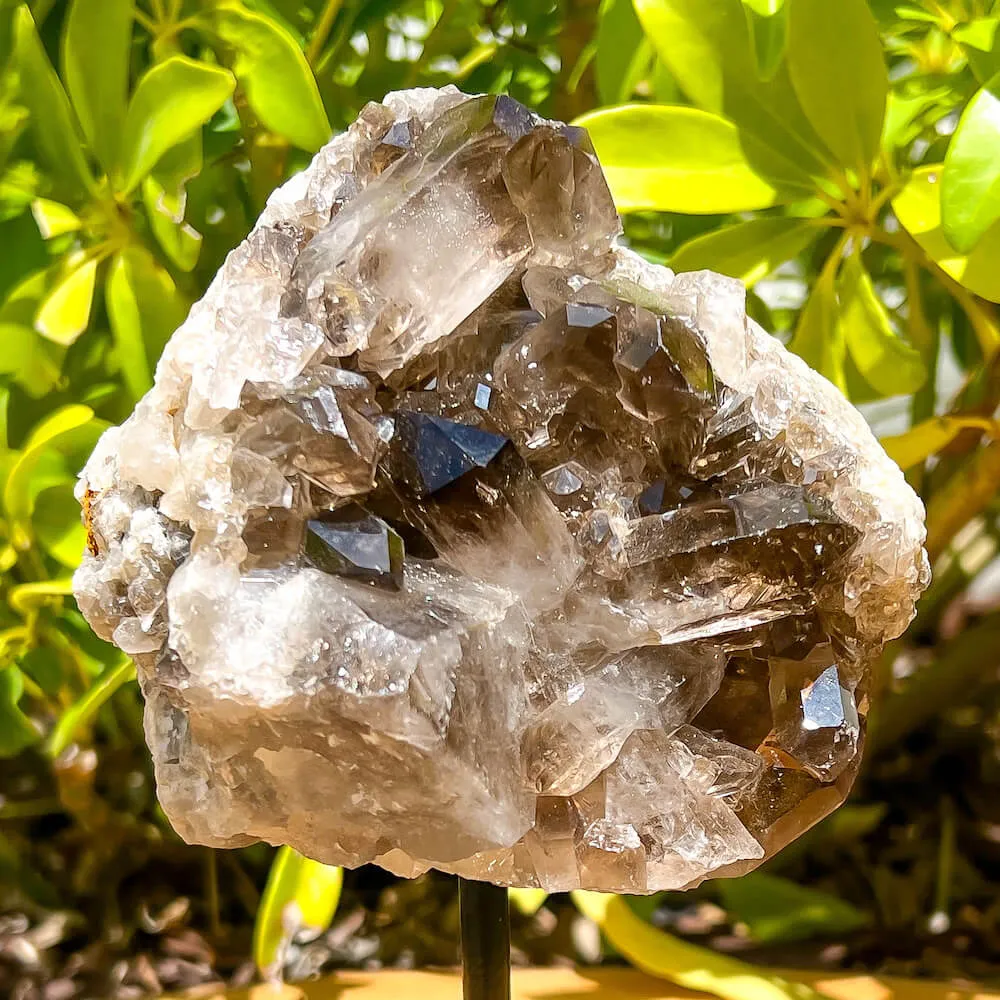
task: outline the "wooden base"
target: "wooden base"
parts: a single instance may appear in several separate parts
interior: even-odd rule
[[[463,982],[459,972],[388,971],[373,973],[344,972],[325,979],[299,985],[278,987],[258,986],[246,991],[212,994],[198,993],[199,1000],[460,1000]],[[515,969],[512,978],[512,1000],[703,1000],[705,995],[680,989],[636,971],[616,969]],[[790,981],[806,982],[833,1000],[1000,1000],[1000,993],[978,988],[916,980],[908,980],[849,974],[832,975],[790,972],[784,973]]]

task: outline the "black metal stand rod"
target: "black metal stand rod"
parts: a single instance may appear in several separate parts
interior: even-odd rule
[[[469,881],[459,878],[461,943],[464,1000],[510,1000],[510,932],[508,890],[485,882]]]

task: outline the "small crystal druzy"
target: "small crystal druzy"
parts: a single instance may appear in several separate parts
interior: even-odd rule
[[[645,892],[687,886],[713,875],[747,872],[841,802],[856,772],[864,736],[869,667],[886,640],[903,632],[927,576],[921,505],[857,413],[836,390],[747,318],[741,284],[708,272],[675,276],[620,245],[620,220],[585,132],[538,118],[507,97],[468,97],[449,87],[388,95],[274,194],[252,234],[232,255],[164,352],[154,386],[122,427],[107,431],[81,478],[93,544],[74,580],[80,606],[96,630],[136,657],[161,800],[176,829],[191,842],[237,847],[261,838],[348,867],[372,861],[407,876],[432,868],[511,885]]]

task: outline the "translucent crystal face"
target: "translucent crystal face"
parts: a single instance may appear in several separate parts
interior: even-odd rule
[[[93,543],[75,580],[79,604],[97,631],[135,656],[147,702],[146,724],[164,808],[185,839],[227,847],[265,839],[335,864],[378,863],[404,875],[434,868],[512,885],[650,892],[751,869],[844,800],[862,752],[870,661],[907,623],[926,577],[920,504],[847,401],[745,317],[742,286],[707,272],[676,277],[618,246],[619,220],[585,133],[538,119],[508,98],[468,98],[451,89],[389,95],[280,191],[167,348],[154,386],[125,425],[106,434],[82,476]]]

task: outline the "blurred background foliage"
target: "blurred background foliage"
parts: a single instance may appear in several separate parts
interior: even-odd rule
[[[147,388],[164,342],[260,212],[269,193],[370,101],[393,89],[454,83],[470,92],[505,91],[548,116],[582,120],[592,133],[635,248],[678,269],[714,268],[747,281],[751,314],[842,388],[863,411],[926,501],[935,580],[909,633],[885,652],[868,762],[851,803],[751,877],[638,901],[516,894],[515,957],[522,962],[629,960],[681,981],[693,969],[723,997],[734,951],[764,964],[843,965],[991,979],[1000,975],[1000,804],[992,790],[1000,774],[1000,566],[998,562],[1000,343],[1000,3],[992,0],[165,0],[0,0],[0,993],[24,1000],[138,996],[223,980],[246,982],[260,969],[300,976],[340,965],[453,963],[457,955],[455,884],[434,874],[407,884],[373,869],[344,874],[264,846],[222,853],[182,845],[157,808],[131,663],[91,635],[70,597],[70,575],[86,542],[72,483],[101,429],[124,418]]]

